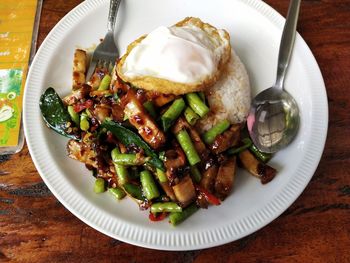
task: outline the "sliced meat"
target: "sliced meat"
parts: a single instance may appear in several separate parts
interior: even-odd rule
[[[177,170],[180,168],[184,167],[186,164],[186,158],[185,154],[182,149],[177,142],[173,141],[173,148],[166,151],[165,153],[165,157],[164,164],[166,168],[166,174],[168,178],[168,180],[172,183],[177,177]]]
[[[218,197],[222,200],[224,200],[228,195],[231,191],[233,187],[234,179],[236,171],[236,156],[231,156],[224,162],[220,165],[216,178],[215,183],[215,192]]]
[[[76,103],[80,100],[86,98],[89,94],[91,90],[91,88],[89,85],[85,84],[83,84],[79,89],[75,90],[70,94],[63,98],[63,102],[67,105],[72,105]]]
[[[126,94],[130,87],[125,83],[115,74],[113,76],[112,74],[112,79],[111,84],[113,93],[118,95],[120,99],[122,97]]]
[[[111,106],[112,113],[112,117],[114,121],[118,122],[122,122],[124,119],[124,111],[123,109],[119,103],[113,103]]]
[[[196,202],[199,207],[205,209],[207,209],[209,204],[204,195],[200,194],[199,195],[198,193]]]
[[[235,125],[231,125],[231,127],[223,133],[217,136],[214,141],[210,146],[210,150],[215,154],[218,154],[227,150],[228,149],[237,145],[239,141],[240,137],[241,125],[239,124],[233,124]]]
[[[271,181],[275,176],[277,172],[276,169],[273,168],[259,161],[249,150],[244,150],[246,151],[242,151],[239,155],[239,158],[244,168],[254,176],[260,179],[262,184],[265,184]]]
[[[158,149],[163,146],[166,140],[165,134],[161,131],[142,105],[137,99],[133,90],[130,88],[127,94],[122,100],[123,100],[122,104],[125,105],[124,112],[129,119],[129,121],[138,131],[141,137],[154,149]]]
[[[81,87],[85,82],[86,81],[85,77],[85,73],[87,68],[87,56],[86,51],[80,49],[76,49],[74,53],[73,66],[73,74],[72,83],[73,89],[77,89]]]
[[[164,94],[156,92],[150,91],[149,90],[146,94],[146,98],[149,100],[151,100],[156,107],[161,107],[168,103],[172,101],[176,98],[176,96],[172,94]]]
[[[196,192],[191,177],[187,174],[178,184],[172,187],[174,191],[176,197],[179,203],[182,207],[186,207],[194,201],[196,197]]]
[[[212,193],[214,189],[215,179],[217,175],[218,171],[218,166],[216,162],[212,159],[210,159],[206,162],[205,166],[204,171],[202,174],[202,178],[200,182],[200,186],[206,190],[207,190]]]
[[[173,141],[172,148],[172,149],[167,150],[165,153],[165,158],[164,163],[167,169],[183,167],[186,163],[186,158],[185,154],[180,146],[177,142]]]
[[[176,197],[173,189],[169,184],[169,182],[162,182],[164,183],[160,183],[160,184],[162,188],[166,194],[172,201],[177,202],[177,198]]]
[[[172,128],[172,132],[175,134],[179,133],[179,132],[185,128],[186,128],[186,129],[190,127],[189,123],[182,117],[179,117],[175,123]]]
[[[94,90],[98,89],[98,88],[100,85],[101,81],[106,74],[108,74],[108,70],[105,68],[96,68],[95,71],[91,77],[87,84],[89,84],[92,88]]]
[[[94,91],[90,92],[90,96],[93,97],[105,97],[109,95],[111,95],[111,91],[109,89],[107,90],[92,90]]]
[[[112,111],[110,106],[105,104],[99,104],[97,105],[96,105],[93,111],[93,114],[100,123],[101,123],[108,117],[110,117]]]
[[[73,140],[70,140],[67,145],[68,156],[71,158],[79,161],[85,163],[85,164],[95,168],[98,168],[98,166],[96,158],[97,155],[95,151],[87,144]]]

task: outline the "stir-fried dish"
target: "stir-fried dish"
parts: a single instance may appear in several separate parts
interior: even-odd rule
[[[94,191],[98,193],[109,192],[119,200],[127,196],[135,200],[141,210],[149,210],[149,220],[157,221],[168,217],[171,224],[177,225],[200,208],[207,208],[211,205],[219,205],[232,192],[237,166],[242,167],[265,184],[272,180],[276,174],[276,170],[266,164],[271,155],[260,152],[252,143],[245,131],[246,122],[234,123],[229,119],[216,120],[209,129],[204,128],[203,123],[214,111],[209,102],[210,92],[198,91],[167,93],[141,88],[121,78],[116,66],[111,69],[109,66],[98,66],[90,79],[86,79],[87,61],[87,52],[77,49],[74,54],[73,77],[73,88],[71,93],[61,99],[53,88],[48,88],[41,97],[40,106],[44,120],[48,126],[60,134],[70,138],[67,144],[68,156],[85,164],[86,168],[90,170],[95,178]]]

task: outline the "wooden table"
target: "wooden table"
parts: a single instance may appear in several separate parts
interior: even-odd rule
[[[13,261],[22,262],[182,262],[350,262],[350,96],[349,92],[350,78],[350,0],[322,0],[318,1],[304,0],[302,6],[298,29],[312,50],[321,68],[327,88],[330,116],[328,137],[324,153],[318,168],[312,180],[303,193],[290,208],[277,219],[256,233],[235,242],[211,249],[183,252],[175,252],[157,251],[133,246],[113,239],[98,232],[80,221],[58,202],[45,185],[36,170],[26,147],[19,153],[12,156],[1,156],[0,170],[9,172],[9,174],[0,176],[0,262]],[[81,1],[77,0],[58,1],[54,0],[44,0],[38,42],[38,47],[52,28],[63,16]],[[288,8],[288,0],[267,0],[266,2],[284,15]]]

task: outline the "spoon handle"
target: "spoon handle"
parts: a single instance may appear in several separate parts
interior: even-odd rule
[[[278,61],[277,76],[276,80],[275,87],[283,89],[283,86],[286,73],[291,57],[295,39],[297,23],[299,13],[300,5],[301,0],[291,0],[285,24],[282,35],[279,52]]]

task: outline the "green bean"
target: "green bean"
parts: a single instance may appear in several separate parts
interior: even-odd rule
[[[190,107],[186,107],[185,112],[184,110],[184,115],[187,121],[190,125],[194,125],[199,118],[200,118],[199,115],[194,112]]]
[[[123,185],[128,182],[129,177],[127,168],[124,166],[120,164],[113,162],[114,164],[116,173],[118,177],[118,183],[121,185]],[[111,151],[111,157],[113,161],[117,155],[121,153],[117,147]]]
[[[190,94],[186,94],[186,99],[188,104],[192,109],[195,113],[197,113],[200,117],[204,117],[209,111],[209,109],[196,93],[188,93]]]
[[[182,208],[174,202],[166,202],[162,203],[161,202],[157,203],[153,203],[151,207],[151,213],[156,214],[154,213],[169,212],[182,212]]]
[[[123,199],[126,195],[126,194],[121,188],[117,187],[115,188],[109,188],[108,191],[110,193],[117,199],[119,200]]]
[[[92,118],[93,117],[92,114],[89,109],[85,109],[85,111],[84,111],[88,118]]]
[[[203,91],[197,93],[201,100],[205,103],[206,100],[205,95]]]
[[[87,114],[84,111],[82,114],[81,112],[80,121],[80,129],[84,131],[87,131],[90,127],[90,123],[89,123]]]
[[[142,193],[142,189],[140,188],[141,187],[133,184],[127,183],[123,186],[126,192],[133,197],[139,200],[144,200],[143,194]]]
[[[183,111],[185,107],[185,103],[182,97],[178,99],[176,99],[172,104],[161,117],[162,124],[164,132],[165,130],[166,132],[180,115],[182,111]]]
[[[114,101],[119,103],[120,101],[120,99],[118,93],[114,93],[113,95],[113,99]]]
[[[128,120],[129,120],[129,116],[126,114],[124,114],[123,119],[124,122]]]
[[[200,162],[201,160],[198,154],[195,149],[188,132],[184,129],[182,130],[176,134],[176,137],[180,145],[184,151],[187,158],[191,166],[192,166]]]
[[[96,193],[100,193],[105,192],[106,188],[105,190],[105,180],[102,178],[97,178],[95,181],[94,188],[94,192]]]
[[[227,152],[230,156],[231,155],[238,154],[243,151],[247,149],[252,145],[252,141],[248,138],[245,138],[241,141],[244,143],[242,146],[234,148],[229,149]]]
[[[258,159],[265,163],[266,163],[272,158],[272,154],[270,153],[261,152],[256,146],[252,143],[249,148]]]
[[[144,194],[148,200],[152,200],[152,199],[157,197],[160,195],[156,184],[150,171],[146,170],[145,170],[140,173],[140,179]]]
[[[143,105],[144,107],[154,120],[155,119],[157,118],[157,113],[152,102],[150,101],[146,101]]]
[[[194,203],[181,211],[183,212],[174,212],[170,213],[169,218],[170,223],[174,226],[178,225],[179,224],[196,212],[199,208],[197,207],[195,203]]]
[[[69,114],[73,122],[79,127],[80,118],[78,113],[74,111],[74,110],[73,106],[69,105],[67,108]]]
[[[137,179],[141,176],[139,174],[138,167],[136,166],[131,166],[129,170],[130,171],[129,173],[129,177],[132,179]]]
[[[159,182],[164,183],[168,181],[168,179],[165,173],[161,170],[157,168],[156,173],[159,180]]]
[[[145,163],[148,159],[147,158],[139,157],[135,154],[120,153],[118,154],[114,154],[114,156],[112,158],[113,162],[117,164],[128,166],[141,165]]]
[[[195,182],[195,183],[199,183],[201,181],[201,177],[202,177],[200,172],[196,165],[192,166],[191,167],[191,173],[192,177]]]
[[[111,82],[111,76],[108,74],[106,74],[102,79],[98,88],[98,90],[102,91],[105,90],[109,89],[109,86]]]
[[[163,151],[159,152],[159,156],[158,154],[160,160],[165,161],[166,157],[165,156],[165,151]]]
[[[205,142],[205,143],[209,144],[213,143],[213,142],[217,136],[221,134],[225,131],[230,127],[230,124],[228,120],[223,120],[215,125],[203,135],[203,139]]]

